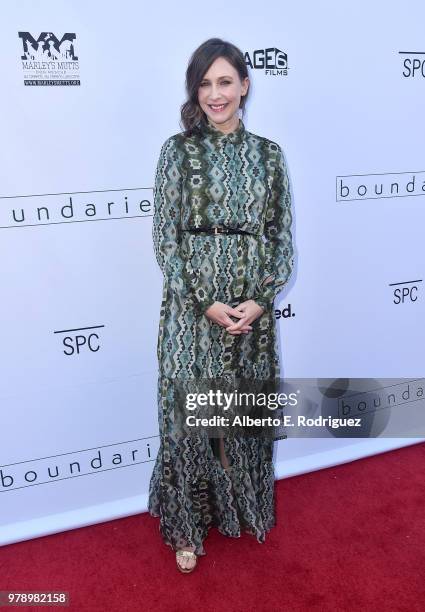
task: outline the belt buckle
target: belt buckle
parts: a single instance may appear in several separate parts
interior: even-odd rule
[[[215,227],[214,228],[214,234],[216,235],[220,233],[225,233],[225,228]]]

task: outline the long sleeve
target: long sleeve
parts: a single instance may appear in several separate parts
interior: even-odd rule
[[[259,284],[256,294],[252,299],[259,305],[266,310],[272,307],[274,299],[289,279],[293,270],[294,256],[291,228],[292,223],[291,198],[288,175],[281,148],[277,144],[278,148],[276,166],[269,201],[267,207],[264,229],[265,247],[265,254],[264,275]],[[263,283],[269,276],[273,277],[270,283]]]
[[[166,140],[162,146],[156,170],[154,193],[154,209],[152,231],[154,250],[157,261],[171,290],[177,293],[182,297],[190,299],[194,310],[197,315],[202,315],[215,300],[210,296],[209,287],[202,283],[195,271],[189,273],[180,250],[180,210],[182,198],[182,178],[179,168],[179,159],[175,141],[173,136]]]

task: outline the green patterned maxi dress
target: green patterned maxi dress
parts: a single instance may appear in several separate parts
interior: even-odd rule
[[[259,379],[278,379],[280,375],[273,303],[275,297],[288,280],[293,268],[293,259],[291,199],[287,172],[281,148],[277,143],[247,131],[241,118],[237,129],[226,135],[209,123],[200,135],[184,136],[182,132],[169,137],[162,146],[156,172],[154,193],[153,240],[156,257],[164,276],[157,348],[159,371],[157,392],[160,445],[150,482],[148,511],[160,519],[159,528],[164,542],[176,550],[185,546],[194,546],[197,556],[206,554],[202,543],[212,525],[223,534],[238,538],[243,530],[254,535],[259,542],[264,542],[266,533],[275,525],[274,498],[273,438],[224,437],[224,450],[231,469],[225,471],[208,435],[182,438],[175,433],[173,413],[173,378],[213,378],[231,373],[243,377]],[[203,314],[216,300],[233,306],[252,298],[265,310],[252,324],[253,329],[248,334],[232,335]],[[250,234],[195,234],[184,229],[216,226],[243,229]],[[271,274],[274,279],[266,285],[262,282]]]

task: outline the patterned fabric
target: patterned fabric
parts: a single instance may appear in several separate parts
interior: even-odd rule
[[[183,437],[176,432],[174,379],[214,379],[228,375],[248,379],[278,380],[280,375],[273,302],[291,275],[293,262],[291,199],[287,172],[281,148],[277,143],[247,131],[240,119],[238,128],[230,134],[224,134],[208,122],[201,135],[185,137],[182,132],[169,137],[162,146],[155,176],[153,225],[152,234],[156,257],[164,278],[157,347],[159,371],[157,396],[160,445],[149,486],[149,513],[160,518],[159,528],[165,542],[174,549],[193,545],[197,555],[206,554],[202,543],[212,525],[225,535],[238,538],[243,531],[253,534],[260,543],[275,523],[274,498],[273,439],[236,436],[224,438],[224,449],[231,468],[224,470],[217,454],[217,443],[202,433],[195,437]],[[216,301],[234,306],[251,298],[264,309],[263,314],[251,324],[253,328],[248,334],[232,335],[205,315],[207,308]],[[238,228],[250,234],[193,234],[185,229],[217,226]],[[271,275],[273,282],[263,283]]]

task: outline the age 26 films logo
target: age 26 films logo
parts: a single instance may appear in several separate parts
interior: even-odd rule
[[[24,85],[31,86],[53,86],[80,85],[79,64],[75,48],[76,33],[65,33],[60,39],[53,32],[42,32],[37,39],[28,32],[17,32],[22,43],[22,52],[21,59],[24,76]]]
[[[250,52],[246,51],[244,55],[245,63],[249,68],[254,69],[264,70],[264,74],[268,76],[287,76],[288,72],[288,57],[285,52],[275,47],[270,47],[272,48],[257,49]]]

